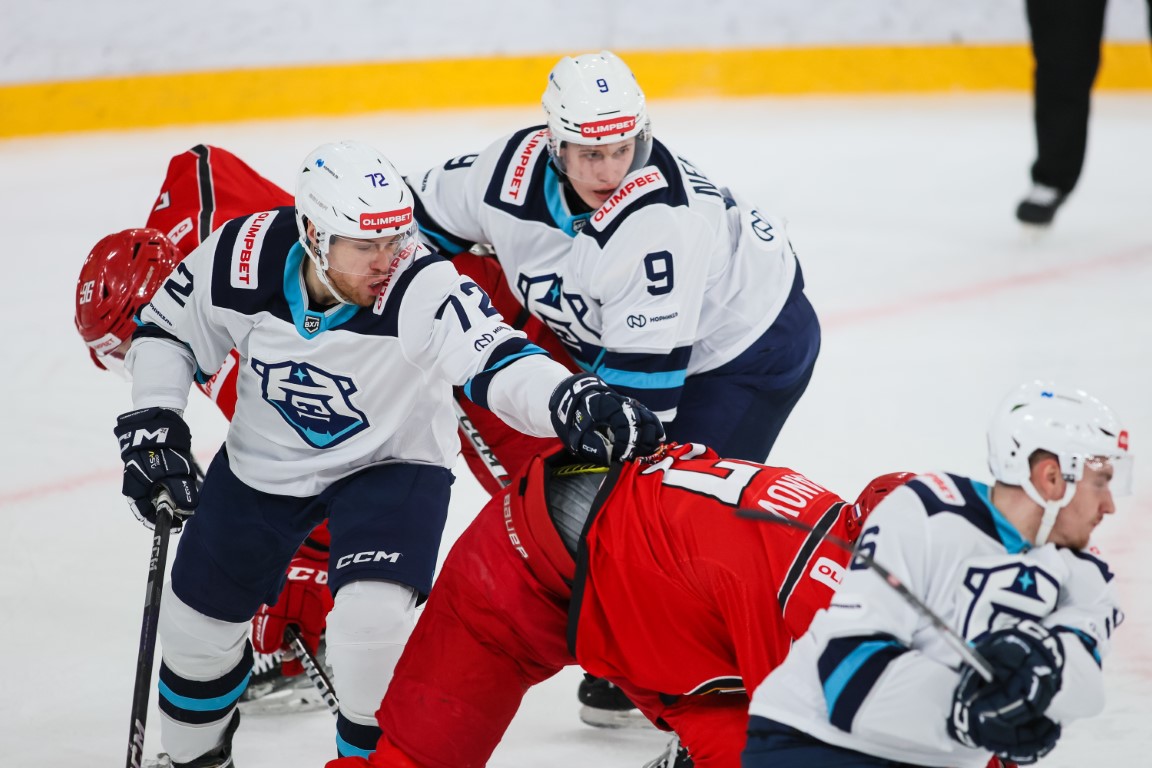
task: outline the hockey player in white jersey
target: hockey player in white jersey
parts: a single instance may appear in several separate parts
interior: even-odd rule
[[[1099,714],[1104,703],[1101,663],[1121,617],[1109,567],[1089,545],[1090,533],[1114,508],[1113,496],[1129,491],[1132,473],[1127,434],[1110,408],[1081,391],[1037,382],[1013,391],[997,410],[988,433],[992,486],[950,474],[926,474],[896,490],[874,510],[857,545],[857,555],[830,607],[819,615],[785,660],[754,692],[744,768],[852,767],[897,765],[983,767],[992,755],[1020,765],[1034,762],[1054,748],[1066,722]],[[993,669],[990,683],[965,663],[939,632],[862,561],[865,554],[890,571],[980,654]]]
[[[336,598],[327,629],[328,658],[341,699],[336,741],[340,754],[368,754],[380,736],[373,715],[414,622],[414,608],[428,594],[446,513],[458,443],[450,387],[463,385],[472,399],[530,435],[558,435],[572,449],[605,462],[655,451],[663,434],[655,415],[588,374],[574,376],[504,323],[481,290],[417,242],[410,191],[387,159],[365,144],[323,144],[307,157],[298,174],[295,205],[228,221],[179,264],[140,314],[126,363],[133,376],[133,411],[119,417],[116,429],[125,466],[123,491],[140,517],[154,522],[153,494],[162,486],[174,496],[184,528],[161,605],[159,622],[161,742],[175,765],[196,768],[232,766],[231,739],[240,718],[235,708],[252,666],[248,624],[262,603],[276,601],[289,560],[309,531],[327,516],[331,533],[329,587]],[[238,401],[226,440],[199,489],[191,472],[189,430],[181,416],[193,378],[216,370],[234,347],[239,354]]]
[[[757,209],[653,137],[644,93],[626,64],[609,51],[560,59],[550,73],[542,100],[547,124],[522,129],[473,154],[462,155],[411,179],[417,198],[416,215],[423,233],[445,254],[460,253],[475,243],[492,244],[508,283],[522,304],[560,338],[577,364],[651,408],[664,422],[670,441],[704,443],[726,456],[764,462],[785,422],[809,383],[820,347],[820,322],[804,293],[803,275],[780,220]],[[630,722],[627,702],[606,684],[589,681],[581,686],[582,718],[596,726]]]
[[[804,294],[801,272],[780,220],[756,209],[653,138],[644,94],[624,61],[607,51],[560,60],[552,70],[542,99],[547,123],[517,131],[476,154],[463,155],[412,179],[421,229],[440,250],[450,255],[477,243],[491,244],[516,297],[563,341],[578,364],[654,410],[665,423],[670,440],[705,443],[725,456],[763,461],[812,374],[820,343],[819,321]]]

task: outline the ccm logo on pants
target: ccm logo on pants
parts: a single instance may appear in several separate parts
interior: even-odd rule
[[[384,551],[367,551],[340,557],[336,565],[337,570],[350,564],[357,564],[387,561],[394,564],[398,562],[398,558],[403,554],[399,552],[391,553]]]

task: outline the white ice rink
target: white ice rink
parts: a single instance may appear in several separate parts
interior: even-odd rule
[[[872,475],[887,471],[941,469],[984,477],[984,426],[996,401],[1018,381],[1051,376],[1089,389],[1128,421],[1136,463],[1136,490],[1101,527],[1098,540],[1113,566],[1128,615],[1105,667],[1111,699],[1102,717],[1073,725],[1045,766],[1152,766],[1152,759],[1152,319],[1152,95],[1097,96],[1085,176],[1052,229],[1036,238],[1012,218],[1033,154],[1029,97],[1015,95],[837,99],[809,98],[650,104],[657,135],[711,176],[767,209],[785,216],[825,333],[815,377],[770,457],[852,498]],[[9,297],[1,319],[3,360],[0,456],[0,680],[0,765],[68,768],[123,765],[149,540],[119,495],[119,458],[111,429],[116,415],[130,407],[127,384],[94,368],[72,324],[74,284],[89,247],[106,232],[142,224],[158,190],[170,155],[202,142],[228,147],[274,181],[289,187],[299,160],[319,142],[354,137],[376,144],[407,174],[483,146],[504,133],[539,120],[535,108],[490,111],[386,114],[350,119],[261,123],[0,141],[0,259]],[[491,764],[508,768],[551,766],[638,768],[665,743],[657,732],[598,732],[577,722],[576,670],[570,670],[532,692]],[[246,719],[234,743],[241,768],[320,768],[333,752],[332,719],[326,712]],[[206,461],[225,434],[223,418],[195,394],[189,414],[197,453]],[[465,471],[457,480],[446,547],[481,506],[483,494]],[[154,690],[147,752],[158,748]]]

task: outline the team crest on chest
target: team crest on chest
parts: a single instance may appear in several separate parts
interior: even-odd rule
[[[972,639],[985,632],[1022,619],[1040,620],[1056,608],[1060,587],[1059,582],[1042,567],[1019,560],[989,567],[970,567],[967,571],[959,599],[968,604],[961,606],[964,616],[963,623],[964,637]]]
[[[329,373],[310,364],[291,361],[280,363],[265,363],[253,358],[251,367],[262,379],[262,396],[309,445],[316,448],[328,448],[343,442],[369,426],[366,415],[353,405],[350,398],[358,389],[349,377]]]

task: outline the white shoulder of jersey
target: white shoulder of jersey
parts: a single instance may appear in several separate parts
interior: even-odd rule
[[[431,261],[409,282],[403,296],[386,297],[385,301],[398,301],[398,335],[405,357],[422,369],[433,371],[452,385],[465,387],[466,394],[477,403],[492,410],[518,430],[540,437],[553,436],[547,401],[555,386],[568,375],[568,370],[554,361],[541,349],[529,343],[525,334],[510,327],[491,305],[488,296],[469,279],[460,275],[449,261],[433,257]]]
[[[184,408],[173,403],[179,389],[185,405],[188,390],[197,371],[216,372],[234,347],[231,337],[218,321],[218,312],[212,303],[210,289],[217,247],[221,230],[217,230],[181,262],[177,266],[139,314],[140,321],[159,330],[156,338],[143,338],[134,343],[126,363],[133,376],[133,399],[136,406],[159,405]]]
[[[501,198],[515,204],[522,204],[526,198],[527,164],[515,164],[505,171],[499,167],[501,158],[514,135],[509,135],[496,141],[478,153],[461,155],[426,171],[412,187],[424,209],[419,215],[422,234],[439,249],[451,254],[466,249],[468,244],[492,242],[492,236],[485,223],[485,199],[487,191],[496,176],[507,174]]]

